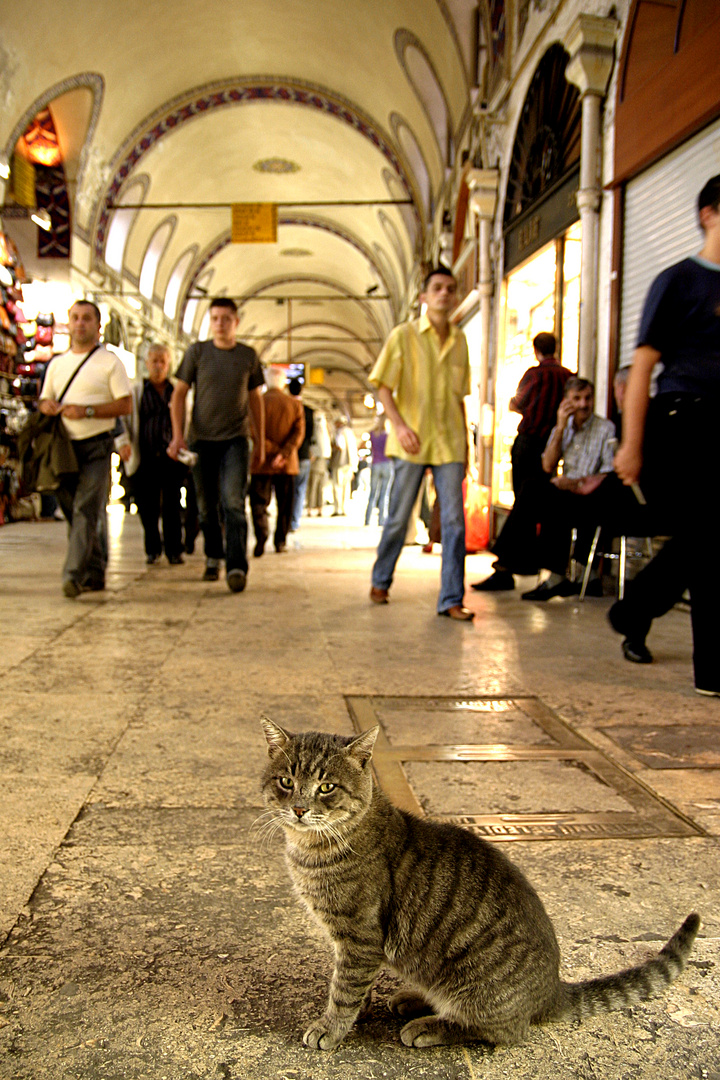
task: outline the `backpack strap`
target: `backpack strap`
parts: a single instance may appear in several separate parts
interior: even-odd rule
[[[72,375],[70,379],[66,384],[62,392],[59,396],[57,400],[61,402],[80,370],[94,352],[100,348],[100,343],[97,343],[82,360]]]

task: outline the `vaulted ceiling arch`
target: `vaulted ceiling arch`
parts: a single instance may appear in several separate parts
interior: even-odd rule
[[[102,259],[109,219],[124,184],[146,155],[159,141],[190,122],[197,122],[214,111],[248,104],[273,103],[313,109],[348,125],[361,137],[368,140],[387,161],[398,178],[406,195],[417,208],[417,187],[396,151],[393,141],[380,129],[379,125],[355,105],[322,87],[282,79],[264,80],[247,78],[203,87],[164,105],[133,132],[113,162],[111,178],[97,205],[94,229],[96,259]]]
[[[359,333],[348,328],[345,324],[328,320],[314,319],[316,320],[294,321],[290,333],[292,341],[295,345],[299,342],[308,343],[308,334],[314,347],[322,348],[343,344],[357,346],[364,352],[366,359],[362,366],[369,368],[372,364],[378,347],[382,342],[382,338],[376,337],[369,339],[362,337]],[[278,331],[269,337],[257,350],[261,360],[265,360],[268,354],[276,344],[284,342],[290,332],[286,329]],[[309,334],[313,330],[321,330],[326,333]],[[330,336],[344,333],[345,337]]]

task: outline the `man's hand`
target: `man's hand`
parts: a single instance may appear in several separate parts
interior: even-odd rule
[[[607,474],[602,473],[573,479],[563,475],[552,478],[550,482],[559,489],[582,495],[587,495],[597,490]]]
[[[274,456],[270,462],[270,467],[274,469],[279,470],[283,469],[286,463],[286,460],[282,453],[278,452]]]
[[[173,438],[167,448],[166,452],[170,458],[176,461],[178,460],[178,452],[183,449],[188,449],[185,439],[181,436]]]
[[[38,407],[40,412],[46,415],[58,415],[62,410],[62,406],[59,402],[49,399],[41,399]]]
[[[116,451],[119,456],[123,462],[127,463],[131,457],[132,449],[131,444],[125,444]]]
[[[550,481],[552,485],[561,490],[573,492],[577,492],[577,488],[579,482],[578,478],[571,478],[564,475],[554,476]]]
[[[395,424],[396,433],[399,441],[403,449],[408,453],[413,455],[419,453],[421,444],[418,436],[415,431],[403,422]]]
[[[615,471],[624,484],[628,486],[638,481],[640,476],[642,465],[642,453],[626,445],[621,444],[617,451],[614,460],[614,465]]]
[[[86,418],[85,406],[69,404],[65,405],[61,405],[59,410],[64,418],[71,420],[77,420]]]
[[[568,421],[574,410],[574,406],[571,398],[569,396],[562,399],[558,408],[557,417],[557,423],[560,428],[564,429]]]

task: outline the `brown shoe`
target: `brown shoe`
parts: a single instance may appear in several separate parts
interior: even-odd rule
[[[455,605],[437,614],[459,621],[471,621],[476,613],[460,605]]]
[[[389,590],[378,588],[372,586],[369,595],[372,602],[376,604],[387,604],[389,601]]]

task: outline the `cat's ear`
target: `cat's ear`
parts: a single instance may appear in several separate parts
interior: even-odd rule
[[[274,722],[268,716],[262,715],[261,721],[266,737],[269,749],[269,752],[285,749],[291,739],[291,735]]]
[[[379,726],[375,726],[362,734],[347,746],[346,751],[349,756],[355,758],[363,768],[371,757],[375,742],[380,730]]]

